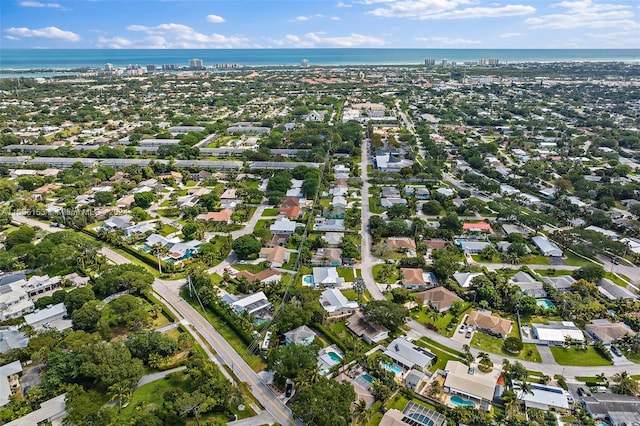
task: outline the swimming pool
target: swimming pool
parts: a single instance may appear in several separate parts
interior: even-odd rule
[[[424,415],[416,413],[411,413],[407,416],[418,421],[423,424],[427,426],[432,426],[435,424],[433,420]]]
[[[601,421],[599,421],[598,423],[597,421],[597,426],[609,426],[609,424],[605,422]]]
[[[364,379],[364,380],[370,383],[374,382],[373,381],[373,377],[366,373],[365,373],[360,376]]]
[[[554,303],[551,301],[547,299],[537,299],[536,302],[536,304],[540,307],[544,309],[550,309],[554,307],[555,307]]]
[[[304,276],[303,277],[303,283],[309,285],[313,285],[313,276],[311,275],[306,275]]]
[[[337,353],[332,351],[328,351],[327,354],[331,360],[337,363],[340,363],[342,359],[342,357],[338,354]]]
[[[401,374],[405,371],[402,368],[394,364],[386,363],[381,363],[382,367],[389,371],[393,372],[395,374]]]
[[[462,407],[466,407],[464,406],[471,407],[475,407],[476,404],[472,401],[462,398],[456,395],[452,395],[450,399],[451,403],[457,406]]]

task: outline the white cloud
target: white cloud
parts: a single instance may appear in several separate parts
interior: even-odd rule
[[[338,8],[349,8],[353,6],[350,4],[345,4],[344,2],[340,1],[336,4],[337,9]]]
[[[65,31],[53,26],[36,29],[31,29],[24,27],[15,28],[15,27],[5,29],[5,31],[9,36],[13,36],[14,40],[24,38],[44,38],[72,42],[76,42],[81,40],[79,35],[70,31]]]
[[[420,37],[415,39],[422,42],[429,43],[429,48],[449,47],[455,47],[473,45],[481,44],[481,40],[473,40],[461,38],[437,37]]]
[[[313,19],[319,19],[326,18],[326,16],[321,14],[313,14],[315,15],[298,16],[289,20],[289,22],[304,22],[309,21]],[[332,19],[334,18],[329,18]]]
[[[186,25],[173,23],[167,23],[152,27],[140,25],[131,25],[126,28],[130,31],[146,33],[148,37],[138,40],[134,40],[118,37],[111,39],[104,38],[103,42],[100,47],[106,47],[110,43],[122,44],[124,40],[132,43],[131,46],[137,48],[225,48],[250,47],[247,39],[243,36],[228,36],[216,33],[208,34],[201,33]]]
[[[20,6],[25,7],[47,8],[62,9],[64,9],[60,4],[56,3],[44,3],[37,1],[22,1],[18,3]]]
[[[218,15],[211,14],[207,16],[207,21],[211,23],[224,23],[225,21],[226,20],[222,17]]]
[[[553,5],[554,7],[565,8],[564,13],[551,14],[538,17],[533,17],[525,20],[526,24],[535,29],[564,29],[587,28],[595,29],[598,28],[612,28],[627,29],[640,28],[640,24],[635,19],[635,14],[631,6],[614,4],[596,3],[591,0],[579,0],[575,1],[564,1]]]
[[[330,19],[333,21],[341,21],[341,18],[336,16],[332,16]]]
[[[321,32],[308,33],[303,36],[291,35],[293,34],[286,35],[283,39],[269,40],[274,46],[283,47],[308,48],[314,48],[318,47],[329,48],[370,47],[377,47],[385,45],[385,40],[376,37],[353,33],[347,36],[338,36],[330,37]]]
[[[510,32],[508,33],[504,33],[500,35],[500,38],[511,38],[520,37],[526,34],[522,33],[516,32]]]
[[[474,7],[475,1],[467,0],[406,0],[390,3],[386,6],[377,8],[366,13],[376,16],[390,18],[404,18],[424,20],[431,19],[462,19],[485,18],[496,18],[500,17],[525,15],[533,13],[537,10],[533,6],[515,4],[511,5],[499,6]],[[371,4],[374,0],[366,0]]]

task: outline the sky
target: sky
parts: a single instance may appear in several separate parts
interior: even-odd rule
[[[168,49],[193,48],[500,48],[640,48],[640,0],[502,0],[230,0],[0,0],[0,49],[15,48]]]

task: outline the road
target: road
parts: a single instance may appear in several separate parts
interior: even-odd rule
[[[230,367],[240,380],[247,383],[254,396],[271,416],[282,425],[295,424],[290,410],[278,398],[222,336],[217,332],[213,326],[206,320],[190,305],[180,297],[179,292],[181,286],[179,282],[156,279],[153,284],[153,290],[185,320],[214,348],[219,358]]]
[[[33,227],[37,227],[51,233],[60,232],[66,229],[63,228],[54,227],[46,223],[33,219],[29,216],[17,213],[12,213],[12,220],[20,224],[25,224]]]
[[[374,278],[372,268],[375,265],[383,262],[371,255],[371,251],[372,245],[369,230],[369,221],[371,214],[369,207],[369,191],[368,172],[367,167],[369,163],[368,146],[370,140],[365,138],[362,142],[361,175],[363,185],[361,191],[362,202],[361,205],[361,255],[362,259],[361,266],[361,275],[367,288],[374,299],[385,299]]]

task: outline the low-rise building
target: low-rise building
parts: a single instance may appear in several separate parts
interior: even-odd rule
[[[605,421],[614,426],[627,426],[640,424],[640,398],[636,396],[626,395],[611,393],[594,393],[590,396],[586,396],[582,398],[585,409],[594,419],[598,420]]]
[[[27,414],[22,417],[5,424],[5,426],[38,426],[46,424],[53,424],[53,422],[61,420],[66,414],[66,406],[65,402],[66,394],[62,394],[40,404],[40,408]]]
[[[382,353],[392,359],[394,363],[408,370],[415,369],[426,371],[436,357],[434,354],[423,348],[417,346],[405,339],[405,338],[400,337],[395,339],[388,345],[386,350]]]
[[[530,383],[531,392],[523,392],[520,390],[521,382],[514,382],[514,390],[518,399],[524,406],[526,410],[534,408],[546,411],[550,410],[562,412],[568,412],[571,408],[571,402],[572,398],[569,392],[559,387]]]
[[[586,331],[595,341],[599,341],[608,346],[616,340],[628,335],[634,335],[635,333],[629,326],[622,322],[611,323],[609,320],[592,320],[592,322],[586,326]]]
[[[467,316],[466,324],[475,326],[478,330],[487,332],[487,333],[505,338],[511,331],[512,325],[511,321],[495,316],[491,315],[487,313],[474,310]]]
[[[423,277],[423,270],[419,268],[401,268],[402,279],[401,280],[403,287],[413,290],[418,290],[425,289],[427,286],[424,278]]]
[[[606,298],[611,301],[618,299],[637,300],[638,296],[628,289],[620,286],[608,279],[604,278],[598,281],[597,286],[600,293]]]
[[[278,268],[282,266],[289,261],[290,256],[290,252],[284,247],[280,246],[269,248],[262,248],[259,253],[259,258],[268,261],[272,267]]]
[[[347,327],[352,333],[361,338],[366,342],[370,344],[378,343],[388,338],[389,334],[389,330],[384,326],[373,323],[366,320],[361,312],[356,312],[347,320],[346,325]]]
[[[570,290],[572,284],[577,281],[570,275],[563,275],[565,276],[551,277],[543,277],[542,279],[543,283],[550,285],[559,291],[566,291]]]
[[[453,279],[463,288],[468,288],[471,284],[472,280],[476,277],[484,274],[480,272],[476,273],[454,273],[453,275]]]
[[[269,313],[272,306],[263,291],[261,291],[238,299],[230,303],[230,304],[234,311],[238,313],[245,312],[252,316],[262,316]]]
[[[358,303],[347,299],[342,292],[336,289],[325,289],[320,296],[320,303],[324,310],[328,313],[330,317],[349,315],[353,314],[358,307]]]
[[[543,255],[549,257],[561,257],[563,254],[562,250],[554,243],[549,240],[543,236],[536,236],[532,238],[533,242]]]
[[[340,277],[336,268],[334,267],[313,267],[313,283],[315,287],[336,287],[340,286],[344,284],[344,278]]]
[[[13,282],[0,286],[0,320],[3,321],[14,318],[18,318],[34,310],[34,304],[27,293],[19,282]]]
[[[538,343],[549,345],[564,345],[568,338],[575,342],[584,342],[584,337],[583,332],[570,321],[564,321],[560,322],[550,322],[547,324],[532,324],[532,329],[534,337],[539,341]]]
[[[284,333],[285,339],[285,344],[288,345],[293,344],[307,346],[313,343],[316,336],[315,332],[305,325],[304,325],[288,332]]]
[[[10,401],[10,397],[19,389],[20,385],[19,377],[22,372],[22,366],[19,360],[14,362],[0,366],[0,407],[6,406]]]
[[[55,329],[61,331],[72,327],[72,323],[71,318],[67,316],[67,310],[63,302],[43,309],[40,309],[33,313],[25,315],[24,319],[27,325],[31,326],[34,330],[51,329]]]
[[[416,299],[422,300],[424,304],[428,306],[432,309],[440,313],[445,312],[457,301],[462,301],[462,299],[453,292],[442,286],[439,286],[416,294]]]
[[[468,366],[458,361],[449,360],[445,367],[446,377],[443,388],[445,392],[455,395],[459,395],[472,401],[485,411],[489,411],[494,397],[495,390],[501,371],[497,368],[492,369],[490,373],[482,373],[476,368]]]

